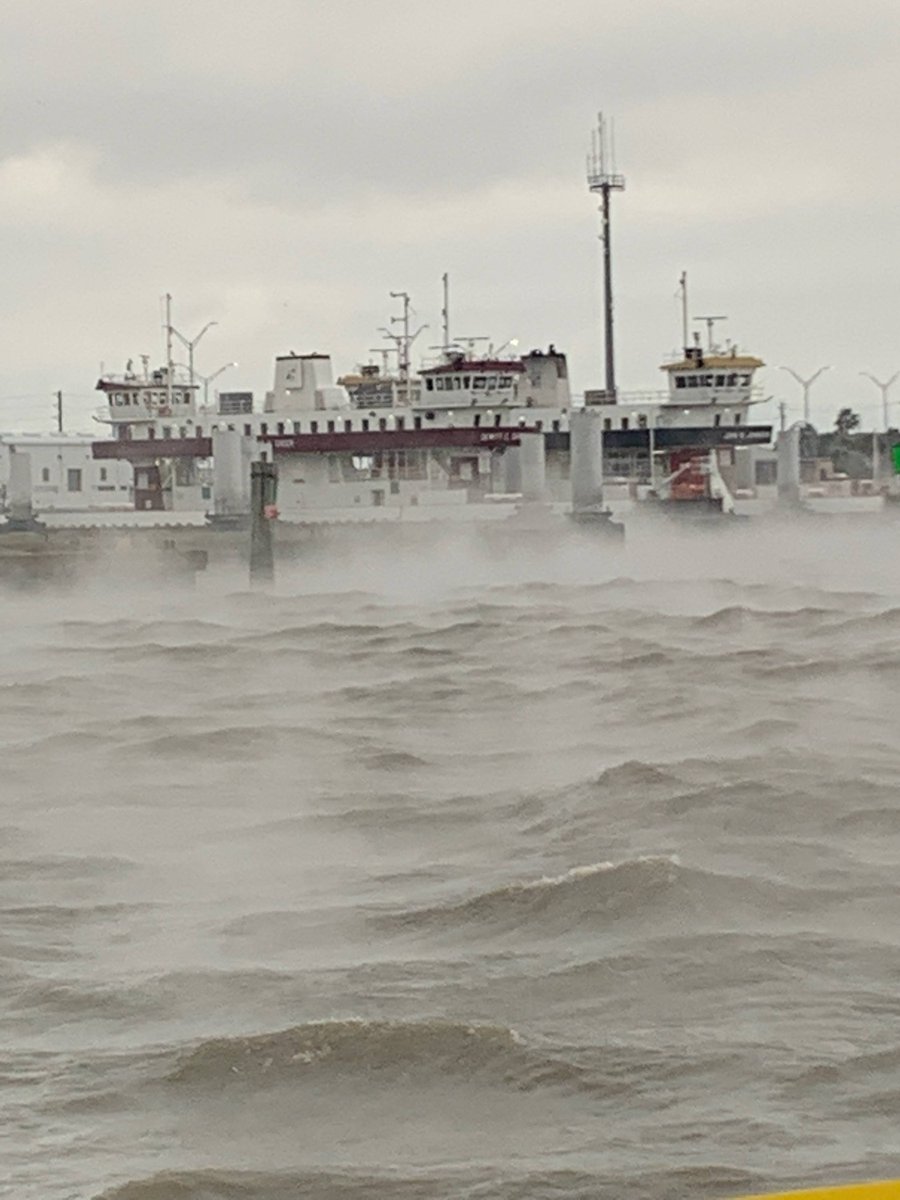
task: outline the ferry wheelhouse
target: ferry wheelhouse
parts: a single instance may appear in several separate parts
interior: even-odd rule
[[[753,379],[763,360],[731,349],[726,353],[713,349],[707,352],[698,345],[687,348],[682,358],[661,365],[669,386],[663,393],[625,394],[618,398],[601,391],[586,394],[586,407],[595,414],[602,434],[602,475],[606,493],[611,501],[645,499],[668,502],[697,501],[731,510],[735,494],[752,491],[756,480],[754,447],[768,447],[772,439],[772,426],[753,421],[752,407],[763,400]]]

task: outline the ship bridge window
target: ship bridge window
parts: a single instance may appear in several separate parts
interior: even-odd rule
[[[463,385],[465,389],[470,389],[471,385],[471,375],[467,375],[463,377]]]
[[[473,390],[485,390],[487,381],[484,376],[475,376],[473,379]]]
[[[676,388],[683,389],[686,385],[686,378],[683,376],[675,376],[675,384]]]
[[[737,377],[736,373],[732,373],[727,376],[727,386],[731,388],[736,386],[737,382]]]
[[[425,381],[426,391],[432,391],[434,386],[434,380],[430,377],[426,377]]]
[[[740,376],[740,380],[741,386],[749,386],[750,382],[750,373],[745,373]]]
[[[686,382],[687,386],[693,388],[698,386],[698,380],[696,375],[691,375],[686,377]]]
[[[499,380],[499,386],[502,388],[508,388],[512,386],[513,381],[512,376],[506,375],[508,376],[501,376]]]
[[[725,375],[716,375],[715,380],[715,386],[719,388],[725,386]]]
[[[498,384],[498,376],[488,376],[486,380],[486,390],[492,392],[497,390]]]

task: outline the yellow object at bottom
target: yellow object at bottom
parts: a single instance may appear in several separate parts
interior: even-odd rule
[[[758,1194],[753,1196],[737,1197],[733,1200],[900,1200],[900,1180],[893,1180],[825,1187],[796,1191]]]

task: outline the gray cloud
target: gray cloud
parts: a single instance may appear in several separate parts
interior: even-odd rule
[[[731,313],[734,335],[770,360],[808,369],[827,359],[845,367],[820,385],[824,405],[865,399],[856,370],[892,370],[899,222],[892,205],[899,175],[890,146],[900,93],[894,66],[900,19],[893,5],[871,2],[851,13],[843,3],[636,2],[626,7],[582,2],[394,3],[142,3],[132,0],[45,1],[3,17],[0,152],[0,246],[11,284],[0,304],[6,330],[0,395],[61,386],[88,392],[99,359],[158,347],[158,295],[173,290],[186,328],[215,316],[222,322],[205,353],[241,360],[244,385],[265,388],[273,355],[289,344],[329,349],[344,369],[367,351],[388,313],[387,290],[409,286],[425,318],[437,325],[439,273],[450,268],[461,331],[566,345],[580,387],[599,378],[596,223],[581,175],[589,130],[597,106],[616,116],[619,164],[630,180],[614,214],[621,376],[627,387],[657,384],[656,364],[678,337],[672,295],[679,270],[689,267],[697,305]],[[790,397],[791,380],[771,373],[772,388]]]

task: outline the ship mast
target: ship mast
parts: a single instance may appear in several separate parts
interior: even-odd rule
[[[616,391],[613,328],[610,203],[610,192],[624,190],[625,182],[623,175],[616,174],[611,149],[611,138],[607,139],[607,125],[602,113],[599,113],[597,129],[592,133],[591,151],[587,160],[587,179],[589,191],[601,195],[603,262],[605,378],[605,389],[610,399],[615,399]]]
[[[688,330],[689,332],[688,309],[687,270],[681,272],[679,284],[681,304],[682,326],[682,346],[686,355],[688,348]]]
[[[449,291],[449,275],[446,271],[442,276],[443,292],[442,323],[442,338],[443,344],[442,349],[445,360],[449,357],[450,345]]]
[[[412,398],[411,346],[427,325],[420,326],[415,332],[411,332],[410,327],[411,304],[409,294],[404,291],[390,291],[390,298],[402,300],[402,315],[390,317],[390,325],[400,324],[403,332],[398,334],[389,329],[380,330],[388,339],[394,342],[398,355],[398,362],[401,385],[405,403],[410,406]]]

